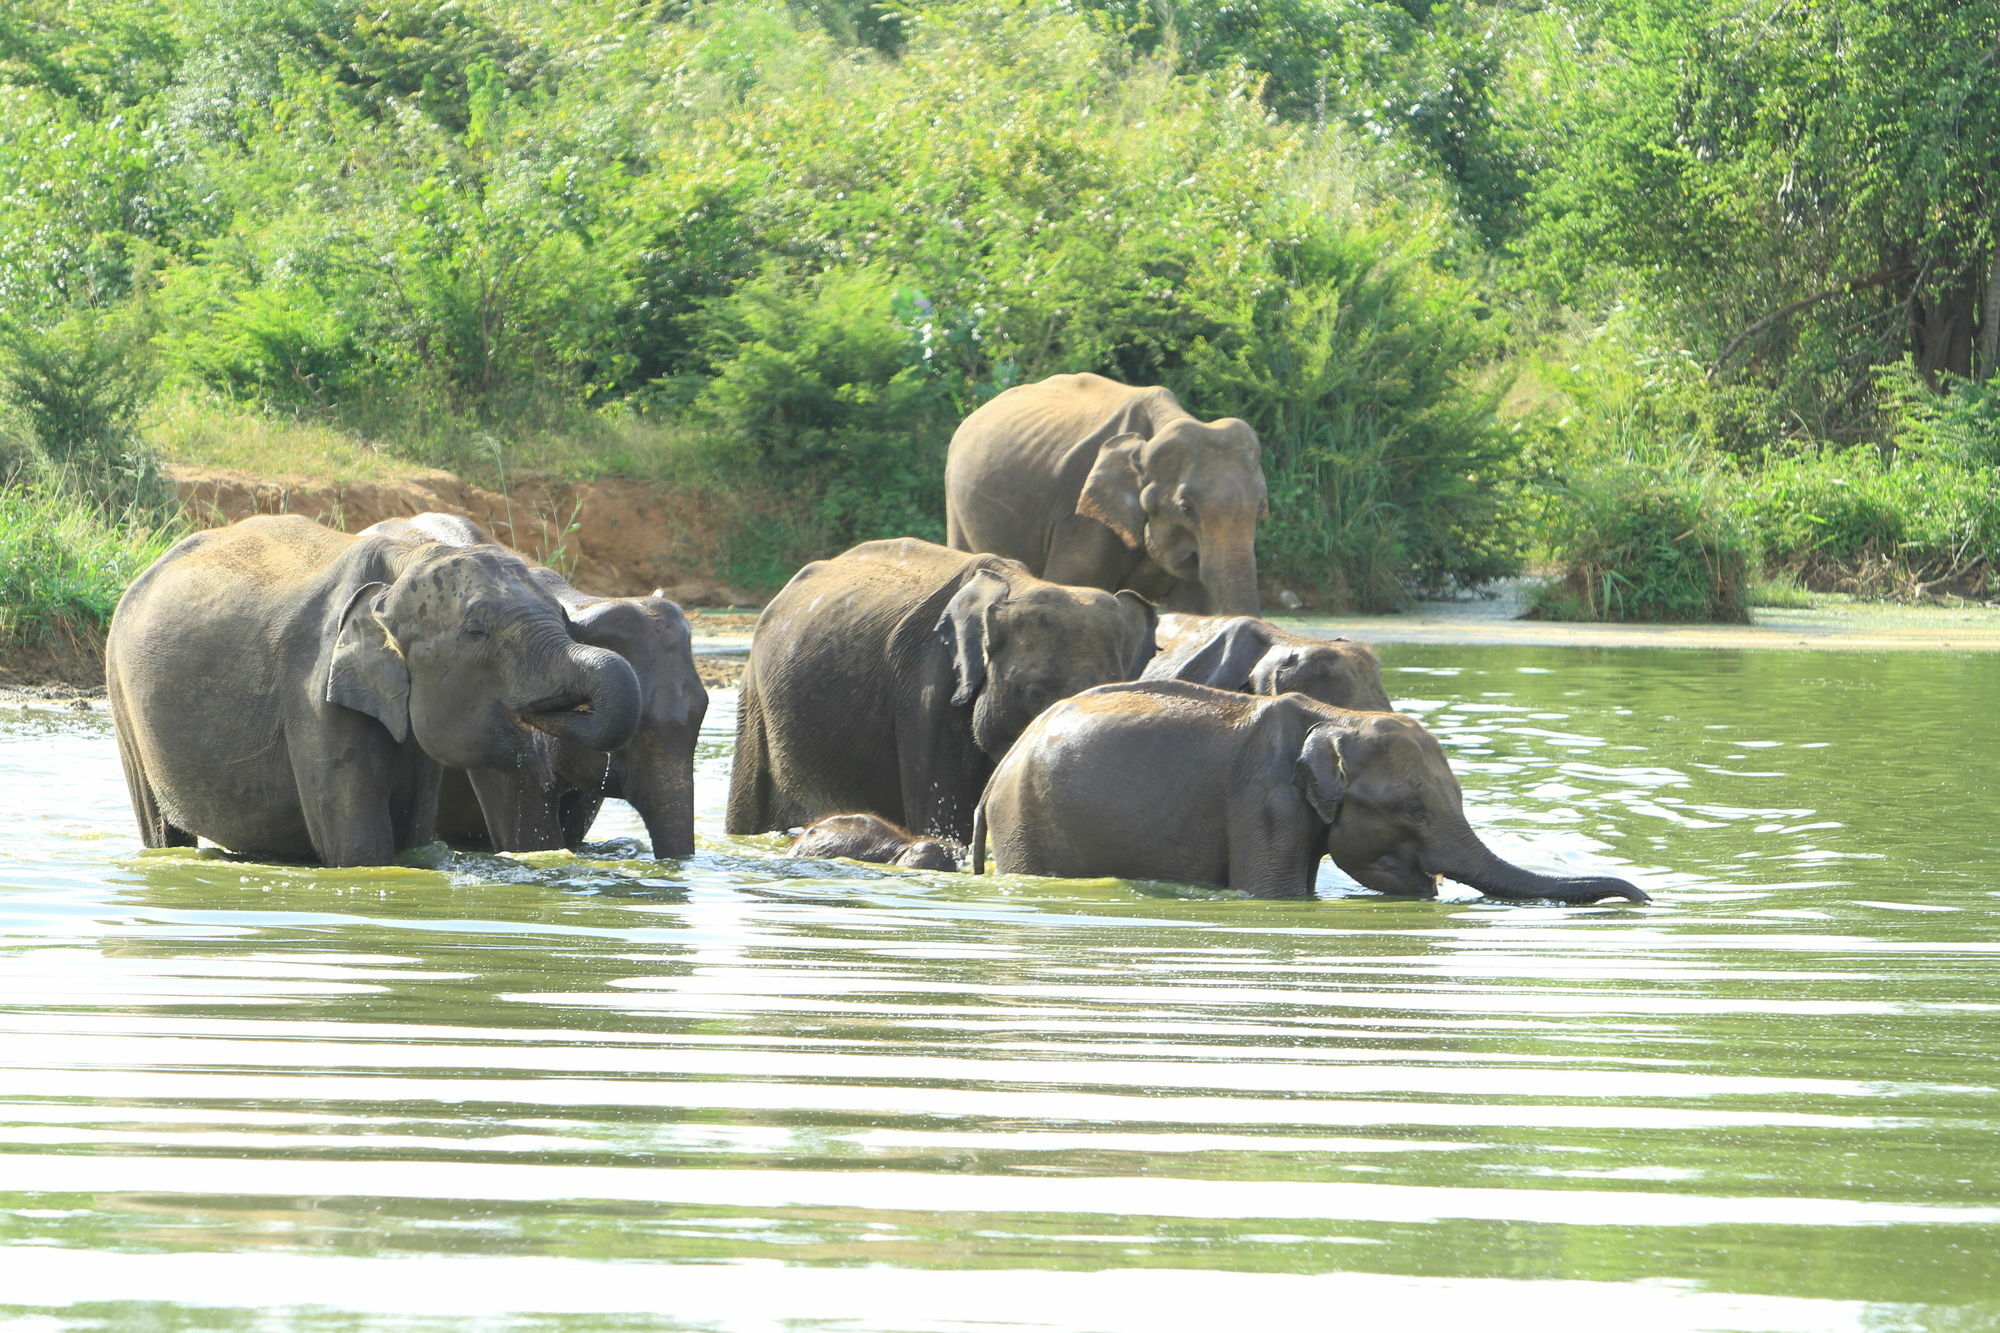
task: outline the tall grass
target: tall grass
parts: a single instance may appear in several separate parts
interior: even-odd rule
[[[75,487],[45,482],[22,489],[0,490],[0,648],[52,648],[94,654],[118,601],[128,584],[167,549],[180,533],[151,525],[145,512],[131,510],[107,517]]]

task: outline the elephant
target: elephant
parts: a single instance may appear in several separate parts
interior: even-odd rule
[[[831,812],[866,811],[895,821],[923,835],[966,841],[976,798],[993,764],[1037,713],[1064,696],[1100,683],[1134,678],[1154,651],[1155,609],[1135,593],[1066,587],[1035,578],[1018,562],[908,538],[869,542],[800,570],[768,604],[758,622],[740,688],[736,749],[725,820],[731,834],[757,833],[806,825]]]
[[[1386,894],[1435,897],[1438,876],[1457,880],[1492,898],[1587,903],[1616,897],[1643,904],[1648,895],[1622,878],[1544,876],[1505,862],[1484,845],[1463,815],[1461,790],[1435,737],[1408,715],[1337,708],[1295,693],[1266,698],[1175,680],[1100,686],[1054,706],[1031,725],[999,764],[982,796],[971,850],[974,874],[985,870],[984,834],[991,832],[994,864],[1002,871],[1074,877],[1140,878],[1222,886],[1266,898],[1309,898],[1322,855],[1367,889]]]
[[[402,538],[342,534],[298,516],[263,516],[190,536],[166,552],[127,589],[114,614],[107,643],[107,686],[124,770],[146,846],[191,846],[199,835],[241,854],[342,866],[380,864],[433,838],[440,766],[467,770],[484,793],[522,773],[546,772],[550,738],[602,751],[622,746],[639,724],[640,688],[633,668],[615,653],[574,641],[562,608],[518,557],[493,546],[456,547]],[[502,840],[518,837],[516,812],[496,807],[485,812]]]
[[[869,813],[845,813],[825,817],[803,831],[788,849],[792,855],[816,858],[843,858],[949,872],[957,870],[957,858],[942,841],[921,837],[892,822]]]
[[[580,592],[551,568],[530,566],[532,577],[561,605],[575,640],[619,654],[635,669],[641,690],[640,719],[631,740],[608,754],[562,738],[555,742],[551,766],[556,784],[546,788],[519,785],[503,796],[525,807],[517,823],[527,843],[520,846],[491,835],[467,776],[447,771],[440,791],[438,831],[448,842],[489,842],[509,852],[581,844],[606,797],[629,802],[645,824],[654,857],[686,857],[694,852],[693,760],[709,698],[695,668],[689,623],[679,606],[659,593],[642,597],[594,597]],[[377,523],[362,533],[409,537],[460,546],[486,545],[493,539],[472,520],[448,514],[429,513]]]
[[[1255,525],[1269,513],[1256,432],[1238,418],[1198,421],[1163,387],[1134,387],[1094,374],[1073,374],[1008,389],[968,416],[951,439],[946,466],[947,542],[954,549],[998,554],[1020,560],[1034,574],[1062,584],[1138,591],[1168,610],[1253,615],[1259,610]]]
[[[1152,680],[1178,679],[1220,688],[1264,695],[1297,692],[1334,707],[1371,711],[1393,711],[1383,686],[1378,659],[1367,645],[1342,638],[1327,639],[1297,634],[1255,617],[1229,617],[1170,614],[1161,616],[1158,633],[1160,652],[1147,666],[1141,678]]]

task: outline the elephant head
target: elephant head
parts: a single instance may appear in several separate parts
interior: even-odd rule
[[[1329,824],[1325,848],[1337,866],[1365,887],[1382,893],[1434,897],[1437,876],[1459,881],[1493,898],[1587,903],[1614,897],[1641,903],[1650,901],[1638,887],[1615,877],[1561,877],[1541,875],[1510,864],[1485,847],[1464,817],[1460,788],[1436,739],[1413,719],[1395,714],[1318,722],[1307,733],[1295,766],[1295,779],[1318,816]]]
[[[437,763],[479,774],[499,772],[551,787],[550,739],[599,751],[612,750],[629,740],[639,720],[640,692],[632,667],[617,654],[575,642],[562,607],[534,580],[525,562],[495,546],[460,547],[372,538],[382,544],[393,580],[362,583],[347,594],[326,630],[326,701],[374,717],[399,741],[410,738]],[[522,846],[523,801],[491,808],[484,788],[480,800],[498,846]]]
[[[1341,638],[1325,640],[1292,634],[1252,616],[1183,620],[1177,624],[1200,626],[1205,638],[1194,638],[1165,652],[1145,669],[1148,679],[1177,679],[1224,689],[1267,695],[1297,692],[1333,707],[1386,712],[1394,708],[1382,686],[1378,659],[1366,645]]]
[[[1127,432],[1103,443],[1078,498],[1077,513],[1107,525],[1129,548],[1140,552],[1188,591],[1170,599],[1175,608],[1219,614],[1256,614],[1258,607],[1255,525],[1270,513],[1257,436],[1246,422],[1230,417],[1213,423],[1184,418],[1170,422],[1149,438]]]
[[[1158,616],[1152,604],[1132,591],[1111,592],[1053,584],[1023,573],[986,568],[975,571],[957,588],[935,627],[949,645],[954,684],[953,707],[972,707],[972,738],[980,750],[997,761],[1034,718],[1055,702],[1097,685],[1135,678],[1156,650],[1154,632]]]
[[[958,870],[958,861],[952,850],[942,842],[932,838],[921,838],[912,841],[895,856],[894,864],[910,868],[952,872]]]
[[[557,770],[567,783],[584,792],[600,792],[629,802],[644,821],[655,857],[684,857],[694,854],[693,754],[709,697],[696,672],[690,648],[691,630],[679,606],[661,595],[647,597],[580,599],[569,606],[574,636],[579,642],[616,653],[637,671],[641,689],[639,721],[631,740],[608,755],[567,739],[558,745]],[[545,570],[537,575],[567,589],[568,585]]]
[[[1265,653],[1254,666],[1249,677],[1250,692],[1272,695],[1295,692],[1338,706],[1371,711],[1391,712],[1394,708],[1382,685],[1379,664],[1370,648],[1343,638],[1317,643],[1278,643]]]

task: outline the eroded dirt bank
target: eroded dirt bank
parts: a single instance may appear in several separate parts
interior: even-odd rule
[[[240,471],[179,466],[169,469],[169,477],[195,523],[214,527],[257,514],[296,513],[343,530],[356,531],[382,520],[434,510],[467,516],[530,558],[562,570],[581,588],[600,595],[639,595],[659,588],[686,607],[745,606],[756,600],[719,580],[715,567],[714,524],[706,520],[700,497],[648,483],[620,480],[565,483],[527,483],[505,494],[473,486],[448,471],[426,471],[391,480],[346,482],[262,478]]]

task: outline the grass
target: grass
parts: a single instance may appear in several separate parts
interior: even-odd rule
[[[0,648],[95,649],[126,586],[180,535],[149,526],[137,512],[104,519],[91,504],[68,489],[46,484],[28,489],[0,491]]]
[[[613,477],[724,489],[735,465],[712,436],[680,425],[629,414],[579,414],[558,428],[509,432],[464,422],[431,423],[409,420],[394,428],[369,432],[263,412],[192,392],[161,398],[144,425],[147,442],[170,464],[244,471],[265,479],[309,478],[323,482],[393,481],[429,469],[445,469],[476,485],[504,490],[521,481],[549,479],[588,481]]]
[[[333,482],[389,480],[421,470],[422,466],[399,456],[394,446],[324,424],[283,418],[194,395],[163,397],[145,423],[144,434],[167,464],[234,469],[270,479],[301,477]]]
[[[1801,586],[1791,578],[1772,577],[1754,580],[1747,598],[1747,604],[1754,608],[1808,609],[1827,601],[1827,595],[1815,593]]]

